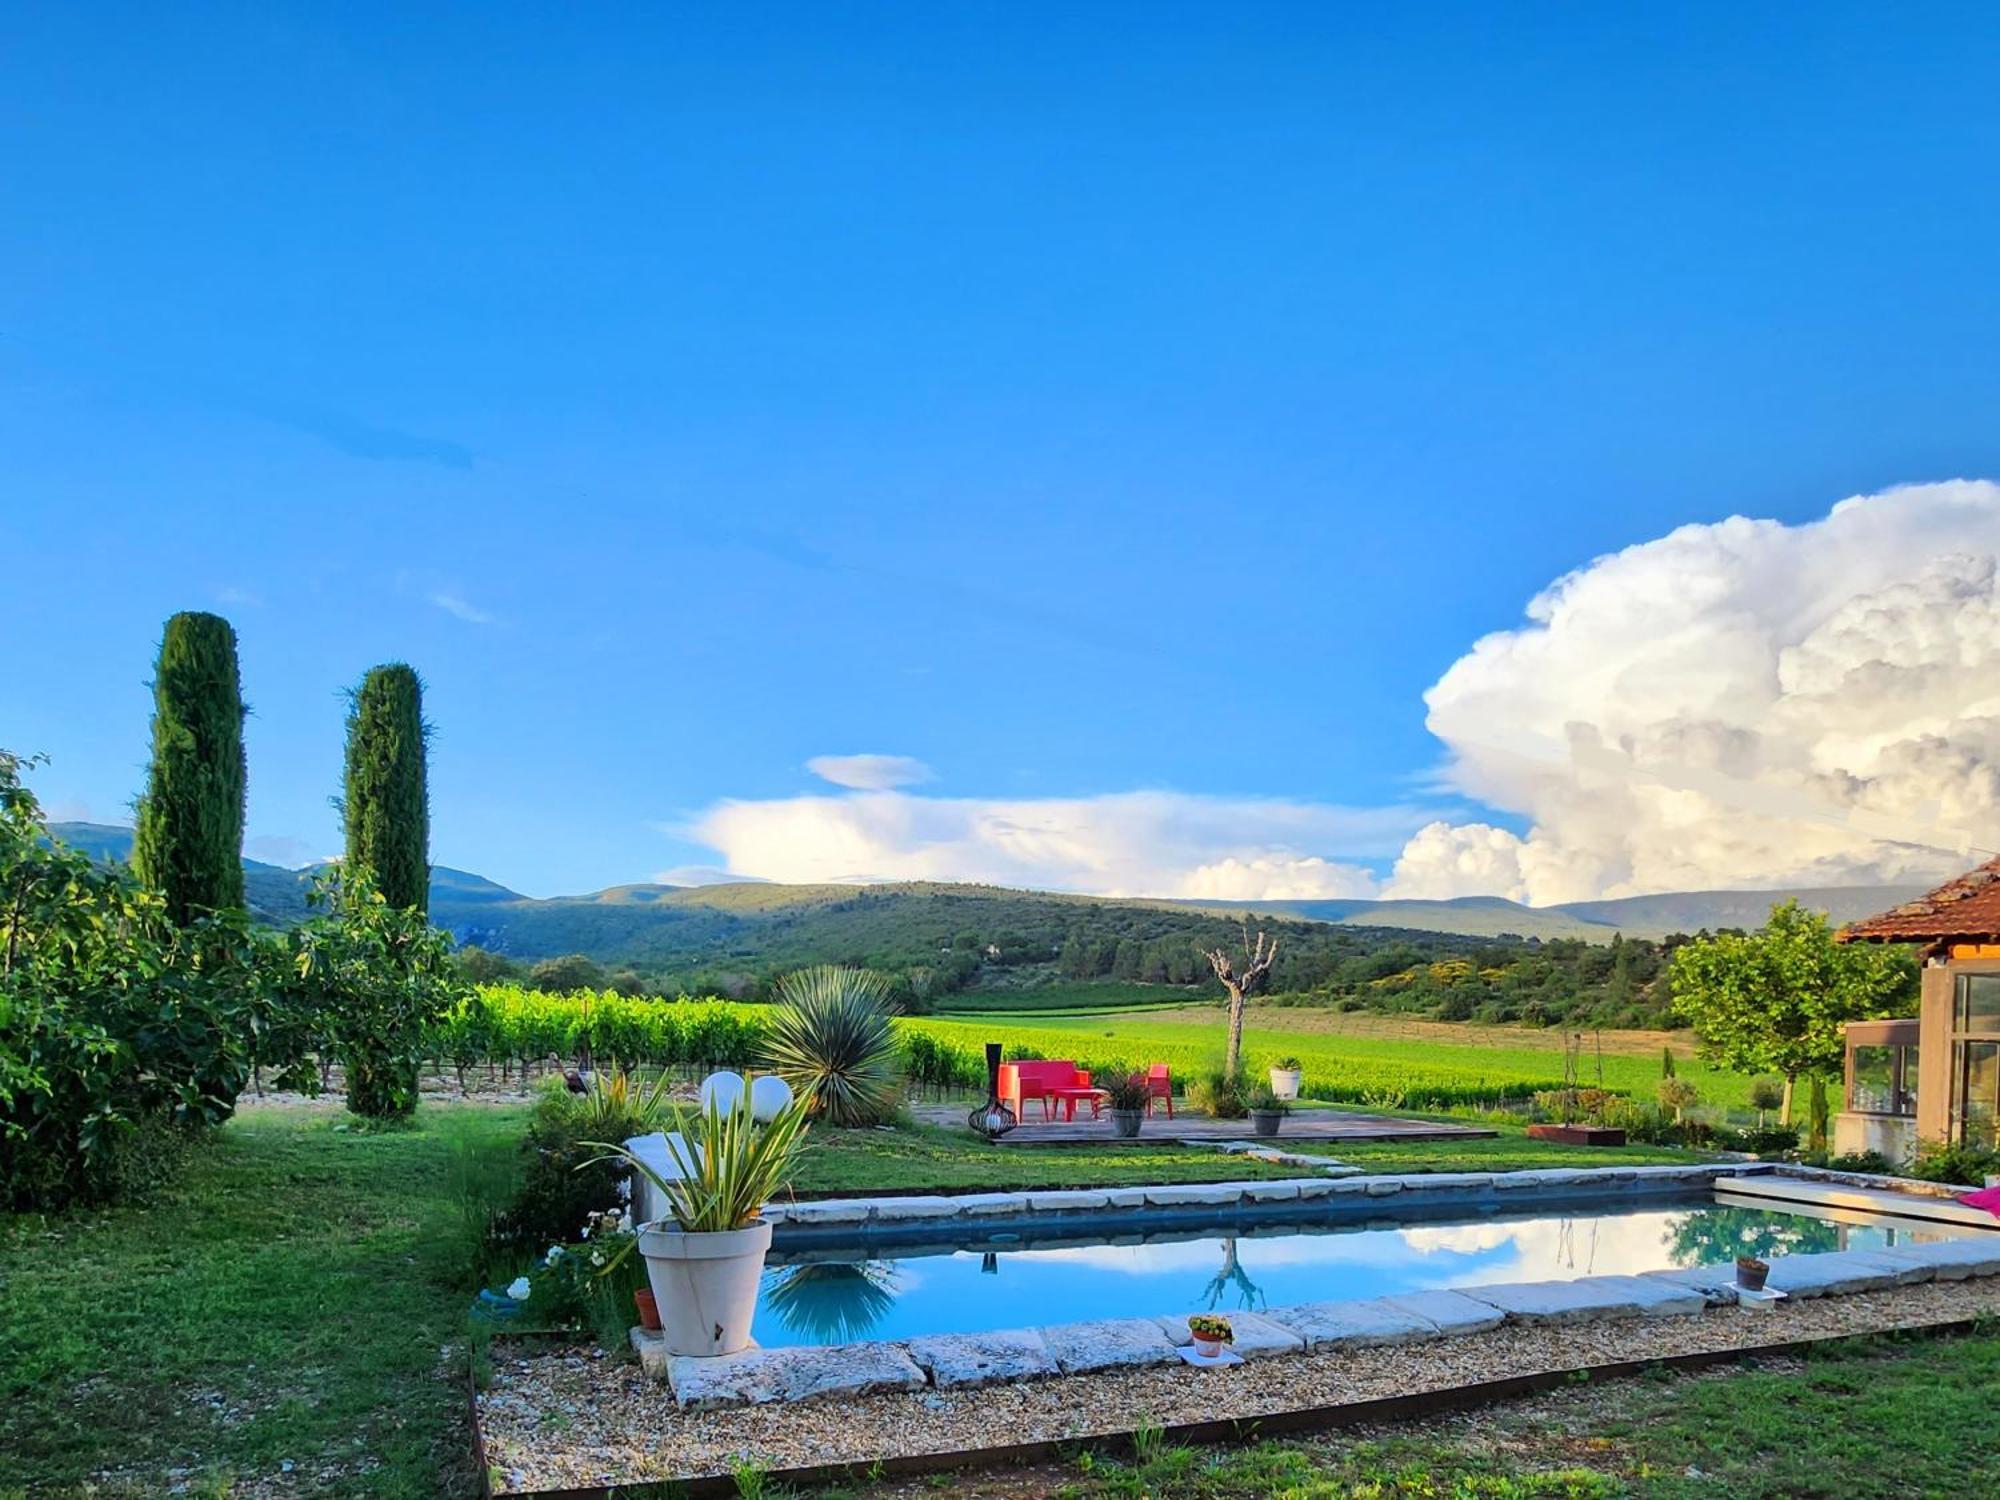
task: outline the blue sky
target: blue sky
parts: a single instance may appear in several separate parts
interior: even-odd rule
[[[583,890],[697,864],[779,876],[922,873],[1243,894],[1367,888],[1426,824],[1518,837],[1559,820],[1562,795],[1464,768],[1466,744],[1426,727],[1425,692],[1560,576],[1603,555],[1740,513],[1810,530],[1841,497],[2000,471],[1994,28],[1981,8],[1435,6],[259,6],[45,7],[11,16],[0,91],[0,635],[0,744],[53,757],[34,784],[55,810],[121,822],[143,771],[150,656],[167,613],[213,607],[237,623],[250,702],[252,852],[301,857],[333,849],[343,690],[377,660],[418,665],[436,724],[433,857],[538,894]],[[1749,854],[1663,865],[1641,848],[1570,858],[1561,881],[1478,865],[1404,893],[1580,894],[1739,875]],[[1886,575],[1823,589],[1759,638],[1788,650],[1851,598],[1919,576],[1943,543]],[[854,793],[806,769],[813,757],[866,753],[921,761]],[[1776,874],[1884,874],[1803,841]]]

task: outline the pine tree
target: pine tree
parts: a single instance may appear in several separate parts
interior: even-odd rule
[[[225,619],[210,613],[182,612],[167,621],[155,668],[151,760],[145,789],[138,807],[131,863],[140,881],[164,895],[171,920],[183,925],[204,911],[242,907],[244,898],[242,855],[246,789],[242,702],[235,631]]]
[[[429,730],[422,717],[422,684],[414,669],[398,663],[371,668],[350,700],[342,807],[348,870],[366,873],[391,907],[427,913],[429,880],[426,742]]]

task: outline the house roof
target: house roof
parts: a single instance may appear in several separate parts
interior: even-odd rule
[[[1836,935],[1838,941],[2000,941],[2000,858],[1996,858],[1912,901],[1846,926]]]

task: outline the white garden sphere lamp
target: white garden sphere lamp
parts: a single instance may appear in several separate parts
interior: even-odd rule
[[[734,1111],[746,1090],[745,1080],[736,1072],[724,1070],[709,1075],[700,1086],[698,1094],[699,1102],[704,1110],[713,1107],[724,1113]]]
[[[792,1089],[784,1079],[775,1075],[765,1075],[757,1078],[751,1083],[750,1094],[753,1119],[760,1123],[768,1123],[790,1105],[794,1097]]]

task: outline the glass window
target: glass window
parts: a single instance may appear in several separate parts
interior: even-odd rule
[[[1996,1125],[2000,1125],[2000,1041],[1966,1041],[1955,1044],[1954,1069],[1954,1112],[1958,1138],[1970,1145],[1989,1146],[1996,1144]]]
[[[1896,1047],[1882,1046],[1856,1046],[1852,1052],[1853,1063],[1848,1105],[1851,1111],[1880,1114],[1897,1114]]]
[[[2000,1035],[2000,974],[1983,973],[1959,975],[1957,990],[1957,1010],[1955,1030],[1962,1033],[1982,1033]]]

